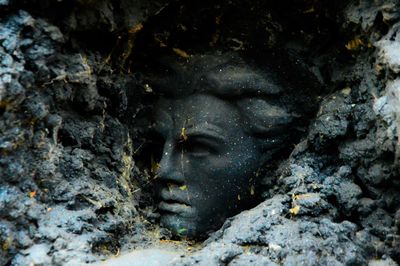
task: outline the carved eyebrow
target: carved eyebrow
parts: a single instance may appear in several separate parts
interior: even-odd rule
[[[258,71],[254,70],[249,67],[227,65],[225,66],[220,66],[215,68],[206,74],[204,82],[209,86],[217,89],[216,93],[223,95],[229,95],[235,96],[244,94],[255,95],[266,94],[273,95],[278,94],[282,91],[282,87],[278,85],[275,79],[269,73],[262,74]]]
[[[204,123],[199,125],[195,126],[188,127],[187,131],[187,135],[190,137],[203,137],[212,138],[218,141],[225,141],[224,136],[224,131],[217,126],[213,125],[209,123]]]

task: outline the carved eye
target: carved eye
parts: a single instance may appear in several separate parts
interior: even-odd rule
[[[190,153],[191,155],[200,157],[209,155],[216,152],[215,148],[209,143],[205,141],[192,139],[189,138],[184,144],[183,147],[185,152]]]

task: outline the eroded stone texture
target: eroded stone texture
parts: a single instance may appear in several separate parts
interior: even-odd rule
[[[310,265],[331,264],[348,264],[355,263],[361,264],[365,263],[361,249],[354,243],[355,237],[356,225],[346,221],[339,224],[326,219],[302,221],[291,216],[289,204],[291,200],[289,196],[277,196],[264,202],[255,208],[244,212],[227,222],[224,227],[213,236],[202,250],[189,257],[171,264],[176,265],[219,265],[225,263],[236,265],[243,265],[251,259],[255,263],[271,263],[271,265],[289,265],[301,263],[306,263]],[[317,207],[318,203],[313,204]]]
[[[128,128],[116,117],[109,114],[105,98],[99,94],[95,69],[101,63],[91,54],[61,52],[65,39],[59,28],[24,11],[11,12],[2,19],[0,27],[0,56],[1,60],[0,75],[0,168],[0,264],[25,265],[37,264],[46,265],[79,264],[95,261],[94,251],[98,250],[104,253],[116,253],[121,233],[129,231],[137,214],[135,195],[133,191],[137,189],[133,178],[135,167],[132,157],[133,152],[132,139]],[[133,77],[118,78],[122,84],[132,83]]]
[[[144,90],[151,92],[149,87],[140,87],[135,75],[114,66],[125,66],[129,59],[123,55],[117,63],[107,60],[117,38],[102,44],[103,50],[92,43],[120,35],[111,31],[120,29],[126,45],[121,50],[129,52],[141,19],[156,13],[154,24],[163,18],[163,10],[174,10],[160,2],[142,9],[132,16],[138,6],[130,1],[107,2],[77,1],[77,5],[64,1],[11,1],[0,1],[1,20],[0,34],[0,264],[28,265],[32,263],[54,265],[80,264],[97,260],[97,253],[108,255],[116,254],[125,243],[121,236],[129,236],[131,246],[140,246],[149,239],[148,224],[138,219],[137,196],[142,192],[135,182],[139,174],[138,182],[148,183],[131,156],[137,151],[136,134],[148,125],[143,121],[133,126],[127,116],[136,116],[142,108]],[[322,98],[321,109],[302,142],[297,144],[288,160],[279,165],[277,173],[270,172],[264,179],[266,200],[257,207],[230,219],[206,241],[203,248],[173,262],[176,266],[185,264],[214,265],[285,264],[332,265],[349,264],[394,265],[400,261],[399,233],[400,227],[398,160],[398,50],[399,30],[398,1],[355,1],[347,7],[347,1],[335,1],[332,6],[319,0],[312,6],[300,1],[283,2],[285,12],[275,13],[288,23],[269,23],[267,19],[272,13],[254,8],[265,16],[257,17],[258,27],[268,34],[265,41],[258,34],[256,40],[299,52],[310,59],[308,63],[330,92]],[[239,32],[226,42],[234,49],[243,49]],[[146,218],[156,223],[157,213],[147,209]],[[151,205],[148,195],[143,194],[147,201],[144,205]],[[184,31],[187,24],[176,27]],[[244,29],[253,23],[242,23]],[[166,30],[162,37],[171,37]],[[219,19],[212,18],[213,26]],[[159,241],[159,234],[152,237]]]

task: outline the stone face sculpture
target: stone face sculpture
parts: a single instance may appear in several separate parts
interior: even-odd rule
[[[259,172],[267,162],[293,144],[293,136],[299,132],[295,129],[304,123],[301,105],[307,111],[305,104],[310,99],[304,94],[307,99],[299,104],[293,96],[300,91],[300,87],[293,86],[285,76],[290,72],[275,66],[255,66],[254,62],[245,60],[236,53],[199,55],[181,61],[170,58],[163,58],[159,73],[153,76],[152,85],[161,95],[155,107],[154,120],[154,128],[164,140],[157,176],[159,187],[158,194],[160,199],[159,208],[161,215],[161,224],[169,229],[176,235],[193,237],[203,234],[221,225],[226,218],[235,214],[257,201],[259,190]]]

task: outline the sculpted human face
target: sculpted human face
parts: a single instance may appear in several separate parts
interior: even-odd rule
[[[225,219],[243,209],[243,204],[250,201],[254,196],[254,187],[255,175],[259,166],[260,152],[255,138],[245,132],[244,124],[236,107],[229,102],[207,94],[195,94],[184,98],[174,99],[163,98],[156,104],[155,121],[156,119],[155,129],[160,133],[164,140],[163,149],[158,172],[160,204],[161,224],[171,230],[174,234],[184,236],[195,236],[206,232],[222,224]]]

